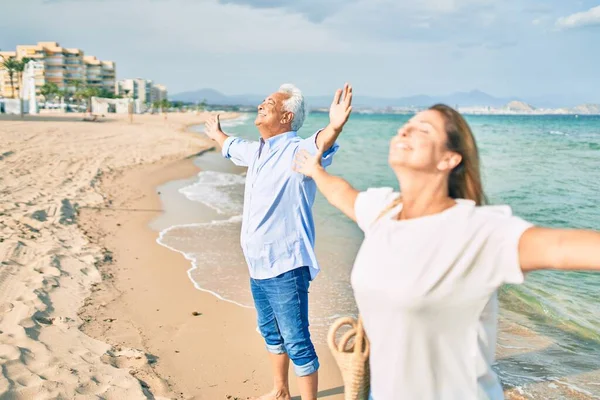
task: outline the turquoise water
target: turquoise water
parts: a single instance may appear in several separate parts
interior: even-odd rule
[[[481,152],[484,184],[490,203],[511,205],[514,213],[536,224],[553,227],[600,229],[600,116],[467,116]],[[501,292],[501,319],[498,345],[498,362],[496,368],[507,388],[513,387],[530,398],[563,398],[561,386],[581,396],[600,396],[600,307],[596,294],[600,288],[600,274],[544,271],[529,274],[524,285],[503,288]],[[226,262],[216,249],[213,240],[238,240],[243,178],[224,169],[226,163],[214,153],[202,156],[197,161],[200,166],[213,171],[200,174],[198,184],[181,191],[189,198],[203,203],[219,212],[221,222],[174,228],[160,236],[162,243],[187,254],[196,266],[190,276],[197,285],[242,305],[251,305],[247,284],[247,274],[241,256],[228,254]],[[317,252],[323,271],[311,290],[312,327],[316,340],[323,342],[327,328],[334,318],[356,312],[349,283],[350,268],[363,235],[356,225],[331,206],[319,194],[314,208],[317,227]],[[341,147],[329,171],[346,179],[358,189],[376,186],[397,186],[397,182],[387,164],[388,142],[410,115],[365,115],[353,114],[339,140]],[[227,133],[251,139],[257,138],[252,114],[243,119],[223,124]],[[328,123],[328,115],[315,113],[309,115],[300,135],[308,136]],[[224,272],[234,279],[214,278]]]

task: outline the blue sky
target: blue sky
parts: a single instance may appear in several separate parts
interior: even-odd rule
[[[98,0],[28,0],[1,2],[0,13],[12,16],[0,19],[0,50],[11,50],[18,44],[31,44],[41,41],[57,41],[65,47],[80,47],[88,54],[117,62],[118,78],[142,77],[166,84],[171,93],[210,87],[228,94],[268,93],[284,82],[294,82],[309,95],[328,94],[345,81],[353,83],[357,94],[387,97],[399,97],[417,94],[440,94],[477,89],[502,97],[516,96],[531,99],[561,96],[566,102],[600,102],[600,0],[418,0]]]

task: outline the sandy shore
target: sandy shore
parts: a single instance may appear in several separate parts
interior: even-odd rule
[[[157,233],[148,228],[148,222],[161,213],[161,205],[155,187],[170,180],[191,177],[198,171],[189,157],[212,146],[210,142],[196,134],[185,132],[186,126],[203,122],[207,115],[173,114],[165,121],[159,116],[136,116],[132,125],[124,118],[103,119],[100,123],[82,122],[80,116],[0,117],[0,262],[0,397],[13,399],[96,398],[115,399],[176,398],[213,399],[255,396],[271,388],[270,369],[261,339],[255,331],[255,310],[243,309],[195,289],[186,274],[189,264],[182,256],[156,244]],[[320,398],[341,399],[341,378],[326,348],[318,348],[322,366]],[[224,244],[224,249],[240,250],[236,244]],[[293,395],[297,393],[292,377]]]

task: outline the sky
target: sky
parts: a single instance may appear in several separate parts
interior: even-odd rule
[[[295,83],[308,95],[327,95],[347,81],[353,85],[355,94],[384,97],[401,97],[420,94],[439,95],[476,89],[500,97],[517,97],[531,99],[564,98],[566,103],[600,102],[600,0],[254,0],[0,0],[0,14],[8,16],[0,19],[0,50],[13,50],[17,44],[34,44],[40,41],[57,41],[61,46],[81,48],[86,54],[117,62],[117,79],[141,77],[165,84],[171,94],[210,87],[226,94],[267,94],[285,82]]]

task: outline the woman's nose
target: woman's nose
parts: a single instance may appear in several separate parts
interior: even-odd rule
[[[405,126],[404,126],[398,130],[398,135],[402,137],[406,137],[408,136],[410,131],[409,127]]]

